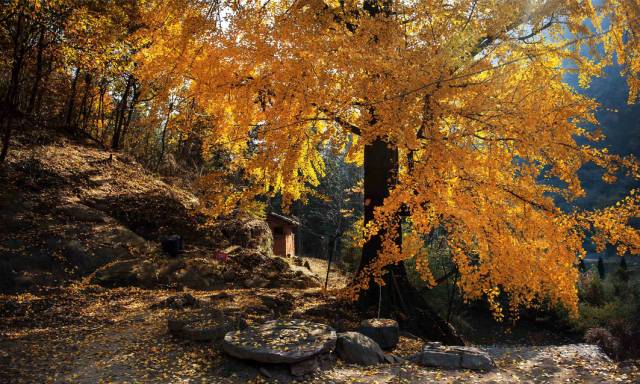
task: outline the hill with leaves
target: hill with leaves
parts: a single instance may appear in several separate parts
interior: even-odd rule
[[[59,285],[88,276],[105,285],[133,285],[147,287],[190,288],[209,289],[213,287],[285,285],[300,286],[319,285],[319,279],[308,271],[272,254],[272,237],[270,229],[263,220],[247,216],[231,216],[211,223],[196,211],[199,201],[193,194],[159,178],[124,153],[110,152],[58,135],[24,137],[8,159],[8,166],[3,169],[2,179],[5,186],[0,194],[0,216],[4,225],[0,228],[0,288],[7,290]],[[171,259],[161,250],[160,241],[172,234],[182,235],[186,250],[181,257]]]

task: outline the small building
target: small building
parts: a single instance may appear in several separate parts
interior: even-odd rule
[[[286,257],[287,256],[296,256],[295,243],[295,232],[299,225],[299,222],[291,218],[275,213],[269,213],[267,216],[267,222],[273,234],[273,251],[275,255]]]

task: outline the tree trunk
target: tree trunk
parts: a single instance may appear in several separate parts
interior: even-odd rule
[[[43,100],[45,92],[40,91],[37,94],[33,114],[36,118],[39,125],[42,117],[41,114]],[[49,80],[54,69],[54,65],[52,60],[45,60],[44,63],[46,67],[42,80],[42,84],[48,84]]]
[[[45,33],[45,28],[43,25],[40,29],[38,41],[37,45],[36,64],[34,80],[26,112],[26,114],[31,114],[35,106],[36,99],[38,94],[43,72],[43,53],[45,45],[44,41]]]
[[[0,150],[0,166],[4,161],[8,154],[9,147],[11,136],[11,118],[5,119],[0,119],[0,129],[3,128],[2,142],[2,146]],[[4,124],[4,127],[1,126]]]
[[[4,125],[2,137],[2,146],[0,150],[0,164],[2,164],[6,158],[8,153],[10,144],[12,129],[13,118],[18,114],[18,108],[17,104],[19,92],[19,81],[24,55],[24,48],[21,41],[23,16],[22,11],[18,16],[16,27],[16,32],[13,38],[14,54],[12,66],[10,82],[8,86],[7,93],[4,102],[4,106],[0,106],[0,128]]]
[[[114,131],[112,139],[112,149],[115,150],[119,149],[121,138],[121,134],[122,126],[124,119],[124,114],[126,109],[133,78],[132,74],[127,77],[127,82],[125,88],[122,98],[119,104],[114,125]]]
[[[94,105],[95,98],[95,94],[92,94],[89,100],[86,112],[83,116],[82,124],[81,129],[86,132],[89,127],[89,121],[90,121]],[[93,136],[94,136],[92,131],[94,130],[90,128],[89,133]]]
[[[367,291],[361,293],[359,304],[364,311],[379,306],[378,310],[382,316],[396,318],[401,323],[402,327],[432,340],[437,340],[450,344],[465,344],[462,339],[449,324],[442,319],[428,304],[424,298],[414,286],[409,281],[404,264],[401,263],[387,266],[384,277],[385,285],[380,287],[371,280]],[[383,205],[384,199],[389,196],[390,191],[397,182],[398,164],[398,148],[390,145],[381,139],[377,139],[371,143],[365,146],[364,167],[364,215],[365,225],[373,220],[375,208]],[[359,271],[376,259],[381,249],[381,233],[367,240],[363,248]],[[396,240],[397,244],[401,245],[401,236],[400,219],[396,223],[399,235]]]
[[[156,165],[156,169],[158,169],[162,162],[164,157],[166,141],[166,135],[168,126],[173,108],[173,104],[171,103],[170,102],[167,115],[163,129],[161,139],[161,150],[159,156],[158,161]]]
[[[79,126],[82,131],[84,131],[84,129],[87,113],[87,101],[91,86],[92,80],[92,75],[87,72],[84,78],[84,88],[80,106],[80,112],[76,126]]]
[[[431,308],[417,289],[410,284],[403,262],[385,267],[386,272],[383,277],[385,284],[381,287],[375,284],[372,278],[369,284],[369,289],[361,294],[359,302],[362,309],[367,310],[376,305],[379,315],[396,318],[402,327],[422,336],[449,344],[465,344],[453,328],[447,323]],[[374,219],[375,208],[382,206],[385,198],[389,196],[391,189],[396,185],[399,167],[399,148],[379,138],[364,147],[364,222],[365,226]],[[376,259],[382,248],[381,238],[384,233],[379,233],[368,240],[363,246],[359,272]],[[392,14],[392,1],[364,0],[363,9],[372,16],[383,14],[389,18]],[[402,244],[401,222],[399,217],[393,224],[398,235],[395,240],[398,245]],[[372,107],[370,125],[376,125],[375,111]]]
[[[133,118],[135,107],[140,94],[139,86],[136,85],[135,80],[132,86],[133,88],[133,95],[129,107],[127,117],[125,121],[122,129],[120,141],[123,142],[129,129],[129,127]]]
[[[68,102],[65,123],[67,130],[72,131],[74,130],[72,124],[73,126],[73,115],[75,107],[75,101],[77,90],[77,82],[81,68],[77,68],[73,77],[71,85],[71,90]]]

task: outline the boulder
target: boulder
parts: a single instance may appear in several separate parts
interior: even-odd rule
[[[237,280],[238,276],[237,272],[232,269],[227,269],[229,270],[225,270],[222,275],[222,279],[227,283],[233,283]]]
[[[435,350],[429,350],[425,349],[421,354],[419,362],[420,364],[425,366],[442,368],[447,369],[459,369],[461,366],[461,355],[457,353],[452,353],[447,351]]]
[[[385,354],[385,360],[386,362],[391,364],[396,363],[401,363],[406,361],[406,360],[398,356],[391,354]]]
[[[290,365],[290,371],[292,375],[298,377],[313,373],[315,371],[320,369],[320,362],[318,356],[313,357]]]
[[[386,362],[387,360],[384,353],[378,344],[370,338],[358,332],[346,332],[338,335],[336,346],[336,352],[339,357],[346,362],[350,363],[354,363],[362,365],[371,365]]]
[[[296,363],[290,364],[290,373],[294,376],[299,377],[308,375],[313,373],[318,370],[326,370],[330,369],[335,365],[336,359],[335,355],[330,353],[324,353],[313,356],[312,358]]]
[[[187,323],[185,320],[173,317],[169,317],[168,319],[167,317],[167,325],[169,332],[170,333],[175,336],[181,336],[181,334],[180,334],[184,329]]]
[[[244,281],[244,285],[248,288],[263,288],[269,285],[270,281],[260,276],[255,276]]]
[[[225,316],[221,311],[210,309],[204,309],[199,311],[192,311],[184,313],[178,316],[174,315],[168,317],[167,322],[168,332],[179,338],[194,341],[218,341],[222,339],[226,333],[232,330],[245,327],[246,323],[241,319],[229,316]]]
[[[188,293],[183,293],[185,294],[180,294],[169,297],[151,306],[152,309],[158,308],[162,308],[181,309],[189,307],[197,307],[199,303],[197,299]]]
[[[332,350],[336,344],[336,333],[330,326],[303,320],[274,320],[240,331],[229,332],[225,335],[222,345],[224,351],[230,355],[238,358],[266,363],[286,363],[291,364],[306,360],[318,354]]]
[[[108,287],[115,287],[137,285],[138,281],[138,275],[135,271],[139,265],[139,260],[123,260],[121,261],[117,261],[101,268],[96,271],[91,281],[93,283]]]
[[[422,352],[414,356],[412,360],[423,366],[435,367],[447,369],[467,369],[485,371],[491,370],[495,367],[495,363],[489,354],[481,349],[472,347],[449,346],[443,346],[439,343],[427,343]]]
[[[382,349],[390,349],[395,347],[399,340],[399,327],[397,321],[390,319],[368,319],[362,321],[360,325],[359,332],[377,342]]]
[[[266,221],[246,216],[236,216],[236,217],[218,220],[215,226],[215,231],[220,233],[225,240],[231,245],[236,245],[246,249],[251,249],[268,256],[273,255],[273,239],[272,232]]]
[[[466,369],[487,371],[495,367],[495,363],[491,357],[488,353],[477,348],[469,347],[461,347],[463,348],[462,352],[461,367]]]
[[[280,314],[285,313],[289,311],[293,308],[295,302],[295,298],[290,294],[286,292],[281,292],[277,294],[261,294],[257,295],[261,302],[268,308],[275,313]]]
[[[111,219],[103,212],[87,206],[83,204],[75,203],[64,205],[56,208],[56,212],[57,212],[66,217],[70,221],[79,221],[86,222],[105,223]]]

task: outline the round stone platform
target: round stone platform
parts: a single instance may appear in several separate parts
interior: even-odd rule
[[[304,320],[274,320],[239,331],[228,332],[225,336],[222,346],[224,351],[230,355],[242,359],[252,360],[265,363],[295,363],[309,358],[313,356],[333,349],[336,344],[336,332],[329,326]]]

